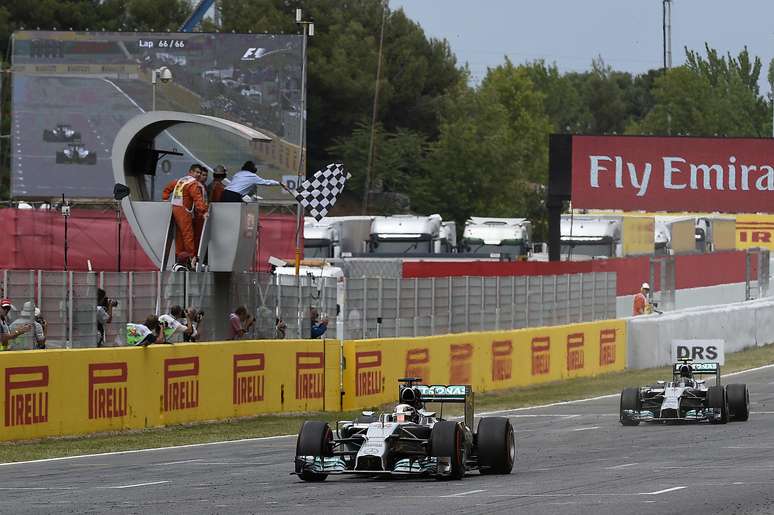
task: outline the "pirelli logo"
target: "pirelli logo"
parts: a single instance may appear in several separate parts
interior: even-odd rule
[[[49,366],[30,366],[28,367],[11,367],[5,369],[5,427],[20,426],[29,426],[47,422],[49,413]]]
[[[742,243],[759,244],[765,244],[764,247],[771,247],[774,242],[774,223],[766,222],[759,222],[751,221],[749,222],[738,222],[736,225],[736,230],[738,237],[738,241]]]
[[[164,378],[163,411],[168,412],[195,408],[199,406],[199,356],[164,359]]]
[[[566,363],[567,371],[580,370],[584,369],[584,343],[585,337],[584,333],[572,333],[567,336],[566,349]]]
[[[414,349],[409,349],[406,354],[405,377],[412,377],[419,378],[426,382],[430,382],[430,356],[428,348],[418,348]]]
[[[93,363],[88,365],[88,419],[108,419],[122,417],[128,415],[128,366],[126,362],[116,362],[112,363]]]
[[[600,333],[599,362],[600,367],[614,364],[616,360],[616,349],[617,345],[616,338],[616,329],[602,329]]]
[[[382,351],[364,351],[355,353],[356,373],[356,396],[362,396],[378,394],[383,392],[382,361]]]
[[[309,399],[319,399],[323,398],[324,386],[324,354],[321,352],[296,352],[296,400]]]
[[[235,354],[233,357],[233,372],[232,401],[234,405],[246,404],[259,402],[264,400],[265,384],[265,378],[264,373],[266,364],[265,353],[256,353],[254,354]]]
[[[457,384],[467,384],[471,383],[472,371],[473,345],[469,343],[462,344],[450,344],[450,383]]]
[[[532,376],[548,374],[550,371],[550,337],[534,337],[531,342],[532,368]]]
[[[492,381],[502,381],[511,379],[512,375],[512,359],[513,345],[511,340],[504,340],[500,341],[493,341],[491,350],[492,352]]]

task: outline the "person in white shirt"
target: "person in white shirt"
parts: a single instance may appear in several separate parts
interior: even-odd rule
[[[222,202],[243,202],[243,197],[252,195],[255,193],[258,186],[278,186],[287,189],[283,184],[278,181],[269,179],[265,179],[259,176],[257,166],[251,161],[246,161],[241,170],[232,177],[230,183],[223,192],[221,199]]]
[[[184,318],[184,312],[180,305],[175,305],[170,309],[170,313],[159,316],[158,319],[163,329],[164,337],[166,343],[178,343],[183,342],[186,335],[190,336],[193,332],[193,328],[191,324],[191,320]]]

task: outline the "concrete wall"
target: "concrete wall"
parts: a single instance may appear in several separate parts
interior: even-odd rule
[[[759,346],[774,342],[774,299],[768,298],[759,300],[735,303],[722,306],[693,308],[660,315],[656,314],[630,318],[628,324],[629,343],[628,348],[628,368],[647,368],[668,365],[672,362],[670,356],[671,341],[675,339],[725,339],[725,352],[735,352],[751,346]]]

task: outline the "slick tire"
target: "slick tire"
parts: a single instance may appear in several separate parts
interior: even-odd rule
[[[710,420],[710,423],[717,424],[724,424],[728,422],[728,403],[725,389],[721,386],[710,386],[707,391],[707,406],[710,408],[721,409],[721,416],[720,420]]]
[[[513,468],[516,456],[516,446],[513,429],[509,419],[502,417],[487,417],[481,419],[478,426],[477,438],[479,469],[481,474],[510,474]]]
[[[67,164],[68,162],[66,157],[65,156],[64,152],[62,152],[58,151],[57,153],[56,151],[56,163],[59,164]]]
[[[332,455],[332,445],[333,435],[328,423],[320,421],[305,421],[302,425],[297,439],[296,456],[310,456],[322,458],[327,457]],[[314,482],[324,481],[329,474],[321,474],[308,471],[297,470],[301,479],[305,481]]]
[[[640,392],[639,388],[626,388],[621,392],[620,402],[619,417],[620,423],[624,426],[638,426],[640,422],[639,420],[634,420],[624,417],[624,410],[632,410],[637,412],[641,411],[641,405]]]
[[[451,470],[450,475],[438,477],[440,479],[462,479],[465,469],[464,463],[463,432],[459,423],[451,421],[440,421],[433,426],[430,438],[431,456],[435,457],[450,458]]]
[[[731,384],[726,386],[726,394],[729,412],[729,421],[747,421],[749,418],[750,407],[749,394],[746,384]]]

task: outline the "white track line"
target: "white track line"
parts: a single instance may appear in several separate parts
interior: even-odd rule
[[[479,490],[475,490],[447,495],[441,496],[438,497],[443,498],[451,498],[460,497],[472,494],[484,492],[487,490],[479,489]]]
[[[639,464],[636,462],[632,463],[623,464],[615,466],[605,467],[606,470],[616,470],[625,468]]]
[[[162,480],[164,481],[159,481],[142,483],[126,485],[114,486],[104,487],[102,488],[109,489],[125,489],[145,486],[149,486],[169,483],[171,482],[167,480]]]
[[[673,487],[657,491],[651,492],[645,492],[638,494],[641,495],[657,495],[684,489],[687,487],[685,486],[676,486],[678,487]]]
[[[229,440],[184,445],[110,452],[51,458],[36,460],[0,463],[0,467],[37,463],[41,463],[97,457],[163,451],[201,447],[216,445],[250,442],[289,438],[296,438],[296,434]],[[581,399],[551,403],[540,405],[510,409],[479,413],[478,416],[485,416],[489,415],[507,413],[580,403],[616,397],[621,394],[611,394]],[[774,367],[774,363],[750,369],[725,374],[721,377],[727,377],[757,371]]]

